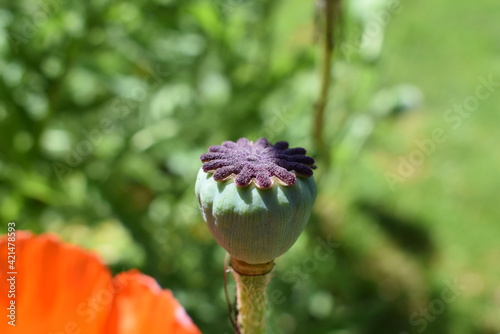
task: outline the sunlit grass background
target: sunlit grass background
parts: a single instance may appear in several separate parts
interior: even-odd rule
[[[444,117],[449,109],[473,96],[483,77],[500,83],[500,3],[492,0],[430,0],[392,2],[351,0],[346,2],[344,37],[337,50],[324,135],[331,148],[332,166],[315,149],[311,133],[314,103],[319,91],[320,45],[315,40],[315,1],[172,0],[154,1],[1,1],[0,14],[0,218],[4,226],[13,219],[19,229],[56,232],[62,238],[97,251],[116,272],[135,267],[156,278],[162,286],[171,288],[204,333],[231,333],[223,292],[223,252],[210,236],[198,211],[193,189],[200,155],[212,144],[244,137],[289,141],[292,146],[305,146],[318,162],[319,197],[309,227],[291,251],[278,260],[270,292],[274,292],[269,329],[274,333],[360,334],[365,333],[500,333],[500,230],[499,125],[500,85],[454,130]],[[410,175],[388,183],[388,175],[397,174],[401,157],[407,159],[439,128],[446,136]],[[360,48],[359,34],[386,8],[397,8],[368,40],[383,41],[380,51]],[[334,252],[324,260],[313,256],[321,241],[335,242]],[[459,280],[455,294],[448,289]],[[443,302],[443,293],[456,298]]]

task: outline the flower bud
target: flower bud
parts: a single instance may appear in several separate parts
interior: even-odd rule
[[[279,142],[273,145],[263,138],[254,143],[242,137],[236,142],[225,142],[220,146],[211,146],[208,153],[202,154],[201,159],[204,163],[198,174],[195,189],[203,216],[209,229],[217,241],[233,258],[251,264],[261,264],[269,262],[286,252],[295,242],[305,227],[312,211],[317,192],[312,170],[315,166],[312,158],[305,156],[306,151],[301,148],[288,149],[288,142]]]

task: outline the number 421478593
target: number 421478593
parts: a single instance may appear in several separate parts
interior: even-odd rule
[[[15,222],[9,222],[8,225],[8,232],[7,236],[8,242],[8,259],[9,269],[10,271],[14,271],[15,269],[16,255],[16,247],[15,240],[16,242],[15,226]]]

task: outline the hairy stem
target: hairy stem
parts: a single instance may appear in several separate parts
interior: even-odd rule
[[[270,270],[272,269],[273,263],[262,265],[250,265],[246,264],[249,268],[242,267],[240,260],[235,266],[235,259],[231,260],[233,274],[236,284],[236,294],[238,315],[237,319],[239,334],[265,334],[266,328],[266,314],[268,302],[267,294],[266,290],[271,278]],[[262,267],[264,269],[259,272]]]

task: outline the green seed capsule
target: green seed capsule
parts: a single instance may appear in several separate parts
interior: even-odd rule
[[[285,253],[296,241],[305,227],[312,211],[317,192],[316,185],[313,177],[303,178],[298,177],[295,184],[288,186],[275,182],[271,188],[265,189],[259,189],[254,184],[244,187],[238,187],[231,179],[221,182],[215,181],[212,174],[206,173],[201,169],[198,175],[195,188],[201,211],[209,229],[217,241],[232,257],[250,264],[259,264],[268,262]]]

